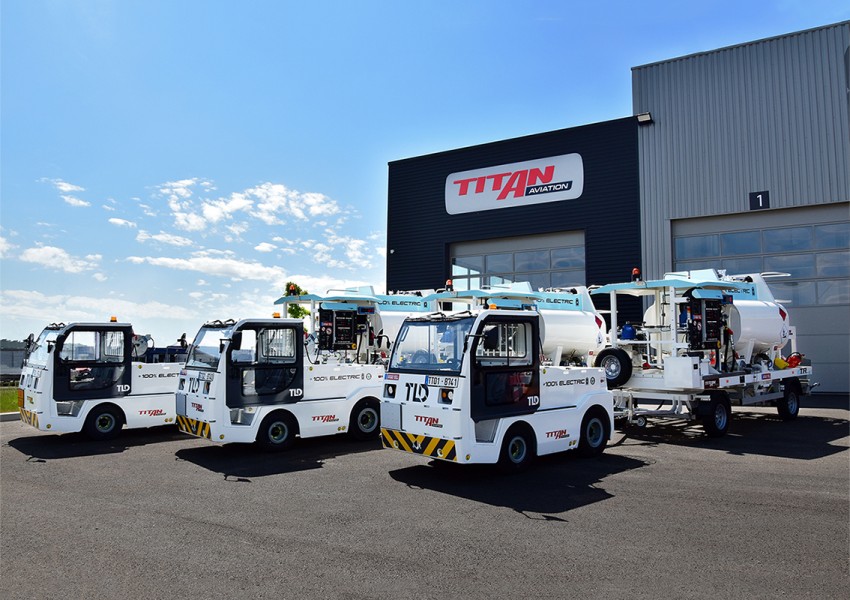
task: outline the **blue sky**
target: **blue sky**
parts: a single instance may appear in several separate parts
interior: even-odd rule
[[[165,345],[186,331],[190,338],[205,319],[269,315],[289,278],[313,292],[352,285],[384,286],[388,162],[407,157],[628,116],[631,111],[631,67],[849,19],[850,5],[836,1],[609,2],[462,0],[425,2],[369,0],[356,1],[76,0],[1,0],[0,15],[0,338],[19,339],[53,321],[100,321],[115,315]]]

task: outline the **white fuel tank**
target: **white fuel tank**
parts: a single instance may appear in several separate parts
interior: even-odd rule
[[[775,347],[781,348],[785,346],[789,340],[789,332],[790,324],[787,311],[779,303],[756,300],[736,300],[729,308],[729,325],[733,332],[733,337],[737,352],[742,353],[747,352],[750,342],[753,346],[751,356],[761,353],[767,353]]]
[[[604,348],[605,338],[604,332],[605,324],[603,319],[595,313],[587,311],[571,310],[552,310],[540,309],[540,332],[543,343],[543,353],[552,358],[560,345],[561,349],[561,356],[596,354]]]

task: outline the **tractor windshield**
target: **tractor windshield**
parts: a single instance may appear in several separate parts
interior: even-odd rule
[[[43,330],[36,341],[31,344],[28,350],[28,353],[25,359],[26,366],[37,366],[42,367],[46,366],[48,358],[48,348],[54,344],[61,330],[49,328]]]
[[[466,338],[474,323],[475,317],[468,316],[464,317],[455,317],[408,319],[403,324],[396,339],[389,369],[396,371],[455,373],[460,372]]]
[[[224,343],[223,342],[230,339],[233,331],[234,323],[227,326],[205,326],[201,328],[195,338],[188,354],[186,368],[217,369]]]

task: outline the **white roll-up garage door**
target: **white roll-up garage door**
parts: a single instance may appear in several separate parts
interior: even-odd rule
[[[818,391],[850,392],[850,263],[850,203],[839,203],[800,208],[672,221],[674,271],[704,268],[723,268],[730,274],[761,272],[788,272],[790,277],[770,278],[769,284],[776,298],[785,304],[797,329],[799,350],[812,360],[816,375],[814,379],[822,384]]]

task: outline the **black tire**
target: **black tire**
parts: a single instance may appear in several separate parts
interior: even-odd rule
[[[702,418],[703,427],[706,433],[710,437],[721,437],[727,434],[731,421],[732,416],[731,409],[731,404],[728,397],[725,393],[713,393],[709,402],[708,409]]]
[[[503,440],[498,466],[504,473],[512,473],[525,470],[533,461],[536,452],[534,444],[534,436],[524,427],[517,427],[515,426],[508,431]]]
[[[800,398],[802,391],[799,381],[795,378],[791,378],[784,384],[784,393],[783,398],[776,401],[777,410],[781,419],[786,421],[795,419],[799,415],[800,402]]]
[[[120,434],[124,421],[124,416],[120,409],[114,405],[110,404],[102,404],[93,408],[87,417],[82,431],[91,439],[99,441],[114,439]]]
[[[281,451],[289,449],[294,443],[297,432],[297,422],[291,414],[282,411],[278,411],[271,414],[266,417],[261,424],[257,436],[257,442],[264,450],[271,451]]]
[[[363,400],[356,405],[351,414],[349,428],[349,433],[354,439],[361,440],[370,440],[378,437],[380,429],[380,419],[379,406],[377,400]]]
[[[617,387],[627,382],[632,377],[632,361],[628,354],[623,350],[619,348],[606,348],[598,354],[594,363],[596,367],[602,367],[605,371],[607,385],[609,389]]]
[[[598,456],[603,452],[610,436],[610,423],[607,415],[604,410],[597,407],[594,407],[587,411],[582,421],[578,451],[579,455],[586,457]]]

